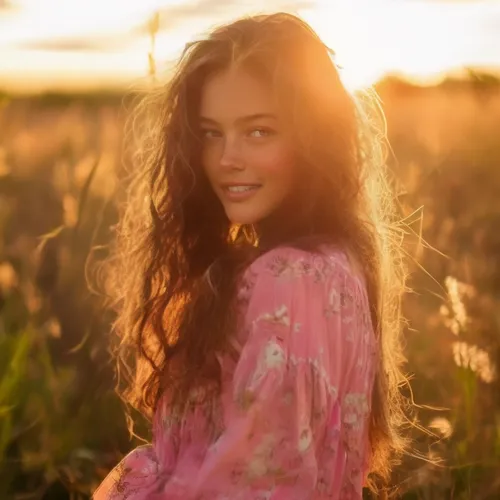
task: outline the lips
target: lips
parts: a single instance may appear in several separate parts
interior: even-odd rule
[[[262,185],[258,184],[241,184],[226,184],[222,185],[223,191],[226,198],[231,201],[243,201],[248,199],[254,195]]]
[[[233,191],[238,190],[242,190],[249,189],[257,187],[260,187],[260,184],[256,183],[225,183],[221,186],[225,189],[229,189]]]
[[[258,185],[238,185],[236,186],[228,186],[224,189],[226,189],[231,192],[243,192],[258,188],[260,186]]]

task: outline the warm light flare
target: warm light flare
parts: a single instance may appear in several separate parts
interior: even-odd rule
[[[182,0],[142,0],[138,1],[108,0],[88,0],[81,2],[74,0],[22,0],[15,3],[18,8],[0,18],[0,44],[6,46],[14,46],[29,42],[80,37],[90,37],[100,35],[110,36],[114,34],[127,33],[135,26],[145,23],[149,16],[157,9],[182,3]]]
[[[17,89],[22,88],[80,86],[123,86],[147,75],[150,43],[145,28],[154,11],[160,11],[163,23],[156,41],[156,56],[159,61],[175,59],[184,45],[199,33],[243,14],[284,10],[296,12],[306,19],[338,56],[337,61],[343,68],[341,75],[347,87],[354,88],[371,84],[387,73],[398,73],[417,78],[435,78],[436,74],[466,65],[500,66],[500,33],[495,27],[495,22],[500,22],[500,3],[483,1],[471,2],[431,2],[424,0],[310,0],[310,6],[306,8],[307,2],[294,0],[257,0],[243,4],[239,2],[179,0],[88,0],[84,2],[73,0],[19,0],[13,2],[13,8],[0,10],[0,76],[3,84]]]

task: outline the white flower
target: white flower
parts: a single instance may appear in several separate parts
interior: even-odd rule
[[[267,471],[267,466],[263,457],[258,456],[253,458],[250,462],[248,466],[248,474],[252,477],[261,477],[265,475]]]
[[[344,406],[346,409],[346,415],[344,418],[344,422],[348,424],[354,424],[358,421],[360,417],[366,415],[369,411],[369,405],[365,394],[361,393],[350,393],[345,396],[344,402]]]
[[[354,425],[357,423],[358,419],[356,414],[354,413],[349,413],[345,415],[343,420],[345,424],[350,425]]]
[[[330,292],[329,297],[329,304],[331,309],[335,312],[339,312],[340,310],[340,305],[341,301],[340,299],[340,295],[335,287],[333,287]]]
[[[285,353],[279,344],[274,340],[270,340],[266,345],[261,353],[257,368],[254,372],[250,386],[254,387],[264,377],[269,370],[283,366],[286,361]]]
[[[142,473],[146,475],[152,475],[157,473],[158,467],[156,463],[152,462],[150,462],[150,463],[142,468]]]
[[[303,453],[308,450],[311,444],[312,440],[312,435],[310,431],[311,430],[307,428],[302,431],[299,439],[298,448],[300,453]]]
[[[264,475],[268,472],[268,466],[272,452],[276,444],[276,440],[273,434],[266,434],[263,438],[259,445],[255,448],[253,456],[248,465],[247,472],[250,477],[260,477]]]
[[[285,362],[285,354],[283,350],[279,344],[274,341],[269,341],[265,348],[264,355],[264,364],[267,369],[271,369],[276,368],[282,366]]]
[[[258,318],[258,320],[263,319],[269,321],[273,323],[282,324],[286,326],[290,326],[290,319],[287,306],[286,305],[282,305],[275,310],[273,314],[269,313],[264,314]]]

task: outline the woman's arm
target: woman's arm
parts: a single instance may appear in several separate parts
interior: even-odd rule
[[[253,263],[250,274],[253,278],[244,327],[248,334],[234,374],[232,400],[226,414],[224,431],[204,456],[200,466],[175,468],[167,478],[160,469],[154,472],[156,458],[147,451],[133,462],[134,470],[123,476],[127,484],[119,496],[108,495],[106,489],[96,491],[96,499],[161,500],[299,500],[328,497],[343,490],[344,498],[361,498],[371,384],[372,360],[367,330],[360,330],[366,319],[366,303],[360,303],[354,278],[344,268],[346,261],[334,261],[294,249],[276,249]],[[145,485],[143,490],[130,489],[134,481]],[[139,471],[149,467],[151,475],[145,479]]]
[[[367,440],[367,417],[369,410],[372,370],[372,344],[369,340],[370,326],[365,315],[367,304],[359,296],[359,283],[351,274],[346,259],[334,260],[293,249],[278,249],[263,257],[254,267],[255,284],[252,289],[245,322],[249,333],[234,376],[234,408],[225,431],[209,452],[200,470],[194,475],[192,498],[212,500],[232,499],[301,500],[343,493],[342,498],[361,498],[362,478]]]
[[[146,445],[135,449],[126,456],[107,476],[93,495],[93,500],[144,500],[149,499],[151,495],[157,492],[165,482],[165,477],[161,470],[152,446]]]

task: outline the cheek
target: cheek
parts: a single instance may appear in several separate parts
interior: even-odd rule
[[[256,167],[258,164],[259,174],[266,180],[279,182],[285,187],[292,183],[295,177],[296,172],[295,159],[290,147],[282,145],[277,145],[272,147],[271,147],[261,155],[258,162],[256,162]]]
[[[220,158],[220,154],[214,144],[209,147],[204,147],[201,157],[202,166],[207,176],[211,179],[217,174]]]

